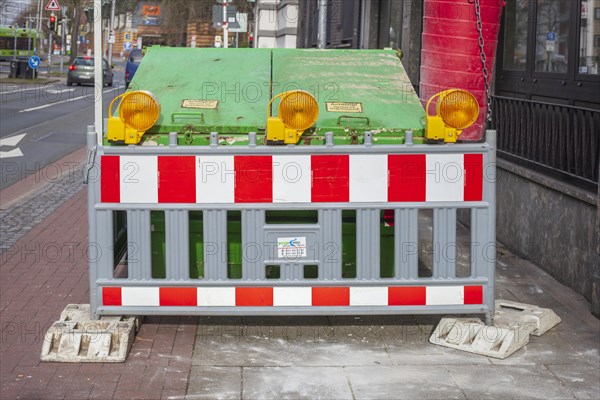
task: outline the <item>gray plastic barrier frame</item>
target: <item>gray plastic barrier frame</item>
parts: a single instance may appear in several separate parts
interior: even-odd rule
[[[488,130],[485,143],[466,143],[431,145],[414,145],[409,131],[404,145],[372,145],[371,132],[365,132],[365,145],[333,145],[332,134],[326,134],[326,144],[322,146],[256,146],[256,133],[250,133],[248,146],[218,146],[218,133],[211,133],[211,146],[177,146],[175,134],[170,134],[170,146],[97,146],[94,128],[89,126],[87,138],[89,153],[86,172],[88,187],[90,312],[92,318],[97,319],[104,315],[251,315],[428,314],[485,314],[487,323],[492,323],[494,310],[496,175],[496,131]],[[438,154],[442,153],[483,154],[483,201],[470,202],[386,203],[337,203],[301,206],[296,209],[318,210],[318,224],[301,227],[318,243],[338,243],[341,238],[341,214],[344,209],[356,210],[357,264],[356,278],[342,278],[341,255],[330,260],[312,260],[300,263],[281,262],[281,279],[266,279],[264,261],[242,260],[242,279],[228,279],[226,261],[205,251],[205,275],[203,279],[190,279],[189,274],[189,210],[203,211],[204,243],[227,243],[227,211],[241,210],[242,214],[242,243],[261,243],[274,232],[298,232],[298,225],[278,225],[267,228],[264,222],[265,210],[292,210],[294,204],[117,204],[100,202],[99,159],[103,155],[263,155],[366,154]],[[479,285],[483,288],[483,304],[377,306],[290,306],[286,307],[224,306],[107,306],[102,303],[102,289],[108,287],[130,288],[165,287],[223,288],[266,287],[359,287],[404,286],[451,287]],[[456,241],[456,210],[467,208],[471,210],[471,276],[456,278],[456,261],[433,256],[433,276],[426,278],[418,277],[418,253],[399,258],[401,243],[416,243],[418,239],[418,209],[434,209],[433,244],[447,244]],[[125,210],[127,214],[127,242],[135,244],[138,251],[137,262],[129,262],[127,279],[113,278],[113,213],[117,210]],[[167,279],[152,279],[151,272],[150,210],[165,211]],[[395,257],[393,278],[379,278],[380,209],[393,209],[395,217],[394,235]],[[302,264],[319,264],[319,279],[303,279]]]

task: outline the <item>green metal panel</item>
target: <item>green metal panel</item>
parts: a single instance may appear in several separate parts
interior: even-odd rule
[[[221,145],[247,145],[247,133],[253,131],[262,136],[265,130],[267,105],[272,97],[284,91],[300,89],[312,93],[319,103],[320,113],[317,123],[304,134],[299,145],[318,145],[324,143],[324,132],[334,132],[334,142],[340,144],[360,144],[365,131],[373,131],[375,144],[399,144],[404,142],[404,131],[412,129],[417,144],[422,142],[425,112],[395,51],[383,50],[249,49],[174,48],[156,46],[148,49],[131,83],[130,90],[148,90],[156,96],[161,105],[161,114],[156,124],[143,137],[145,144],[168,144],[167,132],[178,132],[178,144],[183,145],[209,145],[209,132],[218,131]],[[342,108],[351,103],[360,103],[361,112],[328,109],[328,103],[341,103]],[[217,101],[216,108],[207,108],[207,101]],[[203,100],[203,108],[194,108]],[[184,104],[185,99],[196,105]]]
[[[182,133],[188,130],[198,133],[207,133],[214,131],[224,134],[257,131],[261,126],[264,130],[266,122],[266,108],[270,99],[271,49],[256,49],[176,48],[155,46],[148,49],[130,85],[131,89],[148,90],[156,96],[161,106],[161,115],[154,127],[149,130],[147,134],[176,131]],[[218,100],[217,108],[191,108],[182,106],[184,100]]]
[[[166,246],[165,215],[163,211],[151,211],[151,243],[152,247],[151,254],[151,276],[155,279],[166,279]],[[189,277],[192,279],[204,279],[204,246],[203,223],[203,216],[201,211],[191,211],[189,219],[189,246],[190,250],[189,265]],[[240,279],[242,276],[242,253],[240,212],[232,212],[228,219],[227,230],[228,228],[227,258],[228,278],[233,279]]]
[[[374,140],[378,142],[378,136],[385,137],[403,136],[405,129],[413,129],[415,136],[422,136],[425,116],[423,108],[395,51],[387,50],[324,50],[302,49],[274,49],[273,54],[273,85],[274,95],[289,90],[299,89],[309,91],[318,101],[320,113],[315,129],[307,131],[308,136],[313,132],[320,136],[330,130],[336,135],[349,136],[354,132],[361,133],[367,130],[374,131]],[[360,103],[363,112],[327,111],[327,103]]]

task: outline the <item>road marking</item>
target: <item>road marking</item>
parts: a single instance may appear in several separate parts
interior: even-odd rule
[[[2,91],[0,91],[0,95],[2,95],[2,96],[14,93],[18,93],[26,91],[37,90],[43,90],[43,87],[37,86],[39,87],[30,88],[26,88],[10,91],[6,92]]]
[[[0,159],[10,158],[19,157],[23,156],[23,154],[20,149],[21,148],[17,148],[10,151],[0,151]]]
[[[49,103],[44,105],[26,109],[20,110],[19,113],[21,113],[33,111],[45,108],[56,105],[81,99],[90,97],[90,95],[84,95],[82,96],[77,97],[70,99],[68,99],[52,103]],[[116,87],[118,88],[108,89],[110,90],[104,90],[103,93],[107,93],[120,89],[120,87]]]
[[[54,89],[50,89],[45,92],[49,93],[56,94],[67,92],[70,92],[76,90],[73,88],[69,88],[71,89],[62,89],[58,90]]]
[[[7,138],[4,138],[0,139],[0,146],[10,146],[14,147],[15,146],[25,137],[27,133],[24,133],[24,134],[12,136]]]
[[[11,137],[5,138],[0,139],[0,147],[5,146],[9,146],[13,147],[17,146],[20,141],[28,134],[26,133],[17,135]],[[8,151],[0,151],[0,159],[19,157],[23,156],[22,151],[18,148]]]

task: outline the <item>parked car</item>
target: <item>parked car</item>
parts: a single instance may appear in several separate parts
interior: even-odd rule
[[[131,51],[128,58],[125,69],[125,85],[127,89],[143,57],[143,53],[141,49],[135,49]]]
[[[70,65],[67,77],[67,86],[72,86],[73,83],[80,84],[87,83],[94,84],[94,57],[77,57],[74,61],[72,65]],[[113,75],[112,66],[109,66],[107,59],[103,59],[103,63],[104,83],[108,86],[113,86]]]

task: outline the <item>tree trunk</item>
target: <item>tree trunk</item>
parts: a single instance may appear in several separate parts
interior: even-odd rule
[[[81,12],[81,7],[75,6],[74,9],[74,16],[71,25],[71,52],[69,62],[69,64],[72,64],[78,55],[79,46],[78,44],[80,24]]]

